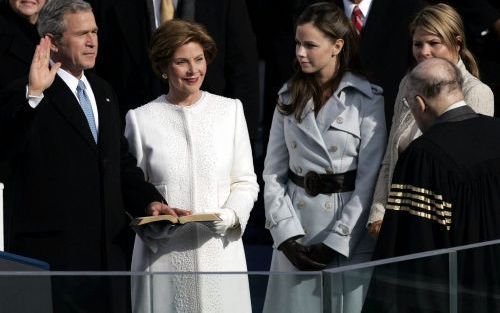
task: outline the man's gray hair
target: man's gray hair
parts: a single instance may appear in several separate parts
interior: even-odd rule
[[[41,37],[43,37],[49,33],[53,35],[56,40],[60,38],[66,29],[64,17],[67,14],[82,12],[92,11],[91,5],[83,0],[51,0],[41,9],[38,19],[38,32]]]
[[[448,60],[440,58],[437,58],[430,62],[438,64],[431,66],[425,66],[423,70],[419,65],[409,74],[409,83],[414,89],[415,93],[427,98],[433,98],[440,94],[444,87],[448,87],[448,94],[456,90],[462,90],[463,84],[463,78],[461,72],[453,63]],[[432,67],[432,71],[428,70]]]

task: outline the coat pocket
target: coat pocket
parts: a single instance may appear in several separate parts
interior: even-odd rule
[[[338,117],[330,126],[329,130],[331,131],[335,131],[335,130],[344,132],[349,134],[357,138],[361,138],[360,131],[360,126],[357,119],[354,121],[350,121],[348,120],[346,121],[340,117]],[[342,123],[339,122],[342,121]]]

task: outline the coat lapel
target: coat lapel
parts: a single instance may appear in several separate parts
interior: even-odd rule
[[[290,117],[294,124],[307,136],[317,143],[321,150],[324,151],[326,157],[329,159],[329,155],[324,141],[321,133],[318,127],[314,111],[313,106],[312,100],[309,100],[302,114],[302,121],[299,123],[294,117]]]
[[[73,127],[78,134],[88,143],[89,147],[97,152],[97,147],[92,135],[91,131],[86,118],[74,94],[68,87],[60,77],[56,75],[55,79],[48,93],[52,100],[55,108]]]

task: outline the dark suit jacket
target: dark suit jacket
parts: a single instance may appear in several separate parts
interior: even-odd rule
[[[389,128],[391,123],[394,109],[394,105],[400,81],[409,69],[415,62],[412,55],[411,40],[408,27],[414,16],[424,5],[422,1],[418,0],[373,0],[369,14],[361,33],[361,51],[360,55],[362,64],[371,82],[382,87],[384,91],[386,122]],[[334,0],[334,2],[344,9],[342,0]]]
[[[96,0],[90,1],[96,13],[99,30],[99,54],[96,72],[110,83],[116,90],[120,100],[122,117],[130,109],[143,105],[165,92],[163,83],[152,71],[148,55],[148,50],[152,29],[150,14],[146,0]],[[179,2],[177,17],[191,19],[204,25],[217,44],[218,54],[215,60],[209,66],[202,89],[217,94],[240,99],[243,104],[251,136],[258,125],[259,112],[258,71],[258,64],[255,37],[252,30],[244,0],[185,0]]]
[[[39,41],[39,37],[35,26],[30,24],[26,20],[14,13],[8,4],[0,1],[0,90],[16,79],[28,74],[35,48]]]
[[[2,153],[0,157],[10,163],[11,171],[5,186],[5,211],[6,251],[35,258],[48,262],[53,270],[125,270],[129,268],[129,249],[127,239],[127,220],[122,199],[124,195],[129,210],[134,215],[143,215],[148,202],[164,200],[154,187],[144,182],[143,172],[136,167],[136,161],[128,152],[127,143],[122,134],[116,96],[108,84],[96,76],[87,74],[96,99],[99,119],[99,130],[98,145],[94,142],[85,117],[74,95],[57,75],[53,84],[44,93],[44,98],[35,110],[27,104],[24,84],[4,90],[0,95],[0,130],[4,134],[1,139]]]

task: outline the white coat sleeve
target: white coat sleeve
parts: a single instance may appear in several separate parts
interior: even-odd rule
[[[332,230],[323,243],[345,256],[349,257],[352,250],[366,232],[365,223],[370,207],[374,188],[380,166],[385,151],[386,135],[386,131],[384,107],[384,101],[382,95],[374,95],[371,101],[363,106],[360,128],[361,143],[359,148],[356,181],[355,182],[355,188],[348,202],[344,205],[341,216],[335,223]],[[362,215],[366,218],[361,219]]]
[[[241,228],[241,234],[243,233],[249,218],[250,213],[257,198],[259,187],[256,180],[256,175],[254,171],[252,154],[250,140],[242,104],[239,100],[236,100],[235,124],[234,125],[235,129],[233,157],[230,176],[230,193],[222,208],[226,209],[230,209],[234,211],[239,221]]]
[[[128,142],[129,146],[129,151],[137,160],[137,166],[141,168],[144,173],[146,182],[148,179],[147,168],[142,146],[141,132],[139,128],[140,126],[136,117],[134,110],[129,110],[126,115],[126,125],[124,134]]]
[[[264,195],[266,222],[266,228],[268,228],[273,238],[275,247],[279,247],[282,242],[292,237],[301,236],[305,234],[304,230],[294,210],[290,196],[288,194],[287,187],[289,163],[289,153],[286,145],[284,131],[284,116],[276,109],[274,113],[264,166],[263,179],[265,184],[264,191]]]

